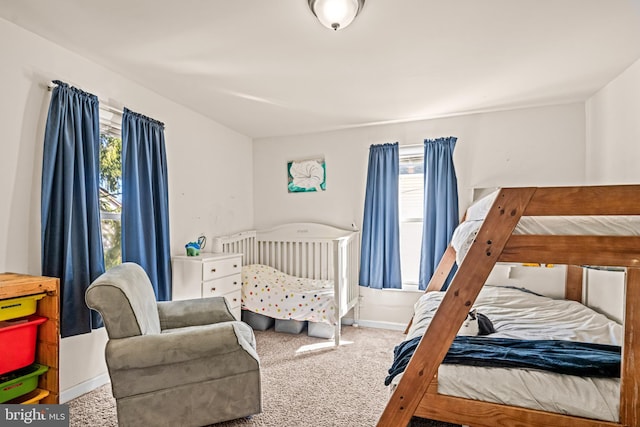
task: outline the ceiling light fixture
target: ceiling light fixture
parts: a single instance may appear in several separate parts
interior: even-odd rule
[[[355,18],[361,10],[364,4],[365,0],[308,0],[309,7],[321,24],[330,29],[336,30],[346,28]]]

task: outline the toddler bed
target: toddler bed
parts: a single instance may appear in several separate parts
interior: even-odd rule
[[[304,321],[319,325],[331,325],[336,346],[340,343],[341,320],[352,308],[355,323],[359,316],[358,305],[359,291],[358,282],[359,260],[359,232],[316,223],[290,223],[266,230],[252,230],[218,238],[223,252],[243,253],[242,309],[277,319]]]
[[[395,387],[377,426],[405,426],[413,416],[475,426],[544,426],[557,425],[580,427],[640,426],[640,357],[640,341],[637,337],[640,314],[640,186],[621,185],[615,186],[503,188],[467,211],[465,222],[455,231],[451,246],[446,251],[423,296],[416,305],[416,313],[408,332],[417,341],[401,376],[391,379]],[[486,337],[455,337],[471,307],[476,307],[493,321],[500,341],[500,334],[519,339],[544,338],[577,345],[585,341],[589,345],[585,361],[590,363],[600,358],[597,345],[618,353],[619,363],[607,372],[620,374],[606,377],[596,373],[568,374],[529,368],[482,367],[450,364],[450,350],[458,351],[458,342],[468,338],[479,340]],[[557,301],[511,289],[497,289],[484,285],[496,262],[556,264],[566,264],[565,301]],[[626,271],[624,321],[621,325],[599,315],[581,304],[584,268],[589,266],[620,267]],[[447,291],[440,291],[457,258],[458,269]],[[540,354],[544,358],[565,347],[560,345]],[[554,311],[546,313],[546,307],[556,306]],[[543,323],[528,323],[533,318]]]

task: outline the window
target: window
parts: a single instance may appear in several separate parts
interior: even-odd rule
[[[122,201],[121,197],[122,171],[121,163],[122,143],[119,124],[113,123],[113,114],[100,109],[101,118],[100,153],[100,174],[99,178],[100,190],[99,200],[100,206],[101,226],[105,263],[105,270],[121,263],[121,223]]]
[[[399,152],[399,204],[400,226],[400,249],[401,267],[404,289],[417,289],[419,277],[424,207],[424,148],[420,147],[400,147]]]

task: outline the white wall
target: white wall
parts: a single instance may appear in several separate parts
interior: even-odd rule
[[[254,145],[254,214],[257,227],[266,227],[290,221],[316,221],[347,227],[353,222],[360,228],[362,221],[369,145],[397,141],[402,145],[422,144],[424,139],[452,135],[458,137],[454,158],[460,192],[461,209],[466,208],[471,200],[473,187],[568,185],[583,184],[585,177],[585,116],[583,102],[564,105],[471,115],[390,125],[383,125],[332,132],[286,137],[258,139]],[[364,321],[405,324],[410,317],[413,303],[420,293],[379,290],[361,288],[361,317]],[[286,186],[286,164],[288,160],[319,156],[325,156],[327,175],[327,190],[320,193],[288,193]]]
[[[587,129],[586,138],[586,179],[589,184],[640,184],[640,169],[637,164],[640,159],[640,59],[632,65],[589,99],[586,103]],[[624,285],[624,273],[596,272],[589,272],[588,281],[589,303],[601,311],[618,320],[623,318]]]
[[[397,141],[402,145],[422,144],[424,139],[451,135],[459,137],[454,154],[462,209],[470,202],[472,187],[539,185],[567,185],[583,183],[585,154],[584,143],[585,128],[584,105],[579,103],[565,105],[463,116],[390,125],[373,126],[333,132],[274,138],[256,139],[254,147],[254,181],[256,226],[261,227],[299,220],[328,222],[336,225],[347,226],[354,222],[360,226],[362,219],[369,145]],[[324,155],[327,166],[327,191],[319,193],[288,193],[286,186],[286,160]]]
[[[115,103],[164,122],[168,165],[171,244],[173,254],[184,253],[184,244],[203,233],[209,236],[230,233],[253,226],[253,194],[252,159],[252,140],[152,92],[125,78],[1,19],[0,20],[0,53],[2,57],[0,80],[4,83],[0,104],[1,143],[0,170],[0,254],[0,270],[40,275],[40,188],[43,135],[50,95],[46,88],[48,81],[59,79],[96,95],[102,100]],[[105,339],[104,330],[62,340],[60,376],[62,398],[69,397],[82,388],[82,383],[93,378],[104,378],[105,365],[98,360],[102,357]]]
[[[640,184],[640,169],[637,164],[640,159],[640,59],[599,91],[586,102],[587,125],[586,142],[586,178],[589,183],[600,184]]]

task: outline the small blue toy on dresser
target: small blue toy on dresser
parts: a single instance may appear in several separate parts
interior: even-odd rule
[[[200,250],[205,248],[206,242],[206,237],[203,235],[199,237],[198,238],[196,242],[190,242],[185,245],[186,251],[186,255],[189,256],[196,256],[200,255]]]

